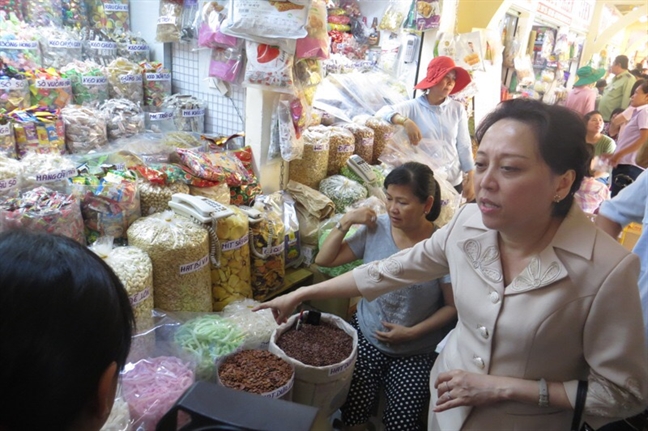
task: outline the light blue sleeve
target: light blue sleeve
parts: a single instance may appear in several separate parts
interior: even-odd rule
[[[367,228],[365,225],[361,225],[350,237],[345,239],[346,242],[357,259],[363,259],[365,251],[366,240],[367,232]]]
[[[468,120],[466,111],[464,107],[460,106],[459,120],[457,125],[458,129],[456,146],[462,172],[467,172],[474,169],[474,160],[472,152],[472,145],[468,128]]]
[[[648,174],[645,170],[634,182],[620,191],[613,199],[603,202],[598,213],[623,226],[625,226],[632,222],[641,223],[644,218],[648,217],[647,204],[648,206]]]

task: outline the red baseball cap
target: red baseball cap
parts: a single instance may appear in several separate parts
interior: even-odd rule
[[[431,60],[427,68],[427,76],[417,84],[414,88],[420,90],[428,89],[439,83],[443,78],[447,74],[451,71],[455,71],[456,77],[455,85],[450,94],[454,94],[465,88],[471,81],[470,75],[466,70],[456,65],[451,57],[444,56],[438,56]]]

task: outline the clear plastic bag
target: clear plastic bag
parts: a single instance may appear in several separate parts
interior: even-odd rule
[[[104,72],[108,80],[109,86],[109,94],[112,99],[127,99],[140,106],[143,106],[143,83],[142,72],[138,64],[132,62],[124,58],[117,58],[111,62],[108,66],[104,68]]]
[[[282,286],[285,275],[285,228],[283,222],[281,199],[280,195],[263,195],[256,198],[254,208],[262,212],[265,216],[260,220],[250,224],[250,240],[253,298],[259,300],[263,300]]]
[[[149,110],[154,112],[160,109],[167,97],[171,95],[172,89],[171,72],[163,67],[162,63],[156,62],[143,62],[139,64],[142,71],[143,80],[142,84],[143,86],[144,106],[149,108]]]
[[[67,147],[70,153],[86,153],[92,151],[102,150],[108,143],[105,120],[98,110],[91,107],[86,107],[78,105],[71,105],[61,109],[61,116],[65,126],[65,135]]]
[[[22,184],[22,167],[20,162],[4,155],[0,154],[0,202],[8,198],[14,198],[19,196]]]
[[[335,205],[336,212],[340,213],[345,212],[347,207],[367,197],[367,189],[357,182],[340,175],[333,175],[333,176],[326,178],[320,182],[319,191],[331,199]]]
[[[13,125],[6,117],[2,116],[0,119],[0,155],[15,159],[17,158],[16,143],[14,134]]]
[[[82,50],[83,60],[90,60],[102,66],[106,66],[111,62],[117,58],[117,43],[103,31],[88,28],[82,30],[82,35],[83,45]]]
[[[128,99],[108,99],[99,108],[104,116],[106,122],[108,138],[112,140],[135,135],[144,131],[145,129],[144,113],[140,106]]]
[[[288,1],[246,0],[229,0],[228,15],[223,24],[222,30],[227,34],[256,40],[271,39],[295,39],[307,36],[306,25],[310,3],[298,4]]]
[[[204,133],[205,111],[205,102],[193,96],[186,94],[175,94],[166,98],[163,103],[161,109],[165,112],[173,112],[173,120],[177,131],[184,132]]]
[[[81,58],[82,52],[82,43],[77,34],[67,29],[50,26],[39,29],[40,45],[41,50],[43,67],[51,67],[59,69],[76,59]]]
[[[294,56],[279,47],[255,42],[247,40],[246,43],[247,61],[243,85],[253,87],[258,87],[270,91],[290,93],[294,92],[293,64],[294,60]]]
[[[293,97],[286,95],[281,95],[277,101],[277,104],[273,114],[271,137],[271,147],[275,151],[269,151],[268,156],[271,158],[281,156],[284,161],[291,161],[303,157],[304,147],[303,140],[297,137],[291,113],[291,105]]]
[[[327,17],[326,2],[323,0],[314,0],[311,4],[308,16],[308,20],[306,26],[307,35],[296,42],[296,58],[303,59],[308,58],[312,58],[324,60],[329,58],[329,48],[330,42],[326,27]]]
[[[212,49],[209,66],[208,75],[226,82],[235,83],[239,82],[244,63],[244,56],[242,51],[238,48],[227,48],[217,47]]]
[[[291,162],[289,168],[289,173],[290,179],[315,189],[319,187],[320,181],[326,177],[328,165],[329,151],[329,135],[328,128],[324,126],[308,127],[304,132],[303,136],[304,146],[303,153],[301,159],[296,159]]]
[[[302,262],[301,252],[300,229],[299,220],[298,220],[295,206],[296,204],[293,198],[288,192],[284,191],[282,194],[283,212],[283,219],[285,231],[285,267],[298,267]]]
[[[226,15],[225,6],[226,0],[201,1],[201,7],[200,22],[198,25],[198,47],[215,48],[219,47],[226,48],[238,48],[242,43],[242,39],[224,34],[220,30],[221,24]]]
[[[117,57],[122,57],[132,62],[137,63],[149,60],[150,48],[146,40],[138,34],[127,31],[121,31],[123,32],[118,32],[113,35],[113,39],[117,44]]]
[[[181,38],[182,30],[182,20],[183,2],[180,0],[160,0],[159,7],[159,16],[157,20],[156,33],[156,42],[166,43],[179,42]]]
[[[90,60],[84,62],[76,60],[61,68],[61,75],[69,79],[71,83],[74,103],[80,105],[85,105],[98,106],[108,99],[108,81],[101,68],[98,64]]]
[[[328,267],[318,266],[318,270],[325,275],[331,277],[335,277],[350,271],[356,267],[361,266],[363,262],[362,258],[355,261],[333,267]],[[318,231],[318,247],[321,248],[332,229],[334,229],[337,222],[342,218],[343,214],[338,214],[320,223]],[[344,236],[345,240],[349,238],[356,232],[358,225],[354,225],[349,228],[349,231]]]
[[[110,33],[122,31],[130,31],[129,0],[87,0],[89,11],[90,23],[92,28],[103,29]]]
[[[16,142],[16,148],[19,158],[22,158],[29,153],[50,154],[55,154],[59,155],[66,154],[64,125],[59,115],[57,110],[31,109],[21,111],[11,111],[10,116],[13,122],[14,135]]]

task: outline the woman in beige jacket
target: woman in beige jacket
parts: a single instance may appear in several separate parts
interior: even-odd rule
[[[579,380],[589,380],[584,419],[596,427],[617,418],[628,417],[644,409],[648,402],[648,361],[637,284],[639,260],[594,226],[572,201],[588,166],[584,123],[568,109],[519,98],[503,103],[482,122],[477,132],[478,146],[475,175],[476,204],[466,204],[449,224],[424,241],[385,260],[367,264],[336,278],[279,297],[257,308],[272,308],[277,322],[284,322],[297,305],[304,300],[360,295],[370,300],[399,287],[450,273],[459,321],[431,371],[430,430],[569,430]]]

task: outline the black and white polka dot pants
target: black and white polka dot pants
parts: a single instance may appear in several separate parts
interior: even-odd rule
[[[401,430],[406,431],[415,431],[420,429],[420,418],[424,408],[427,408],[430,396],[429,387],[430,372],[436,356],[435,354],[427,354],[404,357],[391,357],[384,354],[366,340],[359,328],[355,314],[351,323],[358,331],[358,356],[355,366],[348,396],[345,403],[341,408],[343,422],[348,426],[366,423],[377,407],[381,388],[384,387],[386,396],[386,404],[382,420],[387,431]]]

